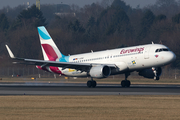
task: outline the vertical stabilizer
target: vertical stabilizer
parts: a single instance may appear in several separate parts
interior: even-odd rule
[[[61,52],[59,50],[49,34],[44,26],[40,26],[42,27],[38,27],[38,31],[40,39],[41,46],[43,54],[44,60],[48,60],[53,61],[59,60],[56,58],[61,58],[63,56]]]

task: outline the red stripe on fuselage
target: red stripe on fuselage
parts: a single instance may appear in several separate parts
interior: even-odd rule
[[[52,46],[51,46],[48,44],[42,44],[42,46],[47,56],[50,61],[56,61],[56,60],[58,57]]]

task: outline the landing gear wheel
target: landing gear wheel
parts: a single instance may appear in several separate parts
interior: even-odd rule
[[[95,82],[97,81],[91,81],[92,83],[92,87],[95,88],[97,83]]]
[[[124,87],[126,86],[126,81],[124,80],[122,81],[121,82],[121,86]]]
[[[88,81],[87,84],[88,87],[90,88],[92,85],[92,81]]]
[[[157,80],[159,80],[159,76],[155,76],[154,79],[155,80],[159,81]]]
[[[131,83],[128,79],[126,82],[126,87],[130,87]]]
[[[121,86],[124,87],[130,87],[131,83],[129,80],[124,80],[122,81],[121,82]]]
[[[96,81],[93,80],[89,80],[87,83],[87,87],[91,88],[91,87],[95,88],[97,84]]]

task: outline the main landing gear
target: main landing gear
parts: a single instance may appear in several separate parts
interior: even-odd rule
[[[90,89],[91,87],[95,88],[97,84],[96,81],[92,80],[94,79],[92,77],[91,80],[87,81],[87,85]]]
[[[131,73],[125,73],[125,80],[122,80],[121,82],[121,86],[124,87],[130,87],[131,83],[128,79],[127,81],[127,79],[130,74]],[[94,79],[92,77],[91,80],[87,81],[87,87],[91,88],[91,87],[95,88],[97,84],[96,81],[92,80]]]
[[[131,73],[125,73],[125,80],[122,80],[121,82],[121,86],[124,87],[130,87],[131,83],[128,79],[127,81],[127,79],[130,74]]]

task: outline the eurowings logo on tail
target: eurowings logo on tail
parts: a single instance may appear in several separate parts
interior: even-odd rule
[[[41,45],[41,46],[43,53],[44,60],[56,61],[65,62],[69,62],[69,56],[66,56],[61,53],[51,37],[44,26],[40,26],[42,27],[38,27],[38,31],[40,39]]]
[[[47,40],[51,39],[50,35],[49,34],[45,28],[46,27],[40,26],[42,27],[38,27],[38,32],[42,39],[40,40]]]
[[[56,53],[52,47],[50,45],[46,44],[42,44],[43,49],[44,49],[46,54],[50,61],[56,61],[56,60],[58,57]]]
[[[62,54],[57,47],[49,34],[44,26],[40,26],[42,27],[38,27],[38,31],[40,39],[41,45],[41,46],[43,53],[44,60],[56,61],[62,57],[64,56]]]

